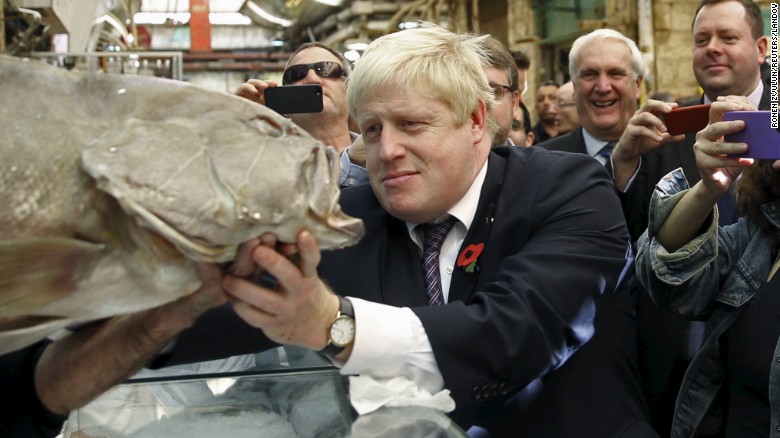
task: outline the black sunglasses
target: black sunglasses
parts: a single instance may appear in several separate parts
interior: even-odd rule
[[[342,77],[346,77],[346,73],[343,68],[339,63],[330,61],[319,62],[306,64],[299,64],[288,67],[283,74],[283,85],[290,84],[301,80],[307,76],[309,69],[313,69],[315,73],[320,77],[336,79]]]

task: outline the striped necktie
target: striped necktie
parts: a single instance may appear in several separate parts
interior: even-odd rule
[[[439,260],[439,256],[442,245],[447,235],[457,220],[453,216],[448,216],[445,220],[439,223],[427,223],[422,225],[423,235],[423,268],[426,287],[427,298],[430,305],[438,305],[443,304],[443,296],[440,273]]]

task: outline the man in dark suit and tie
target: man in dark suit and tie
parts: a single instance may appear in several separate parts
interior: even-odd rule
[[[636,110],[645,67],[640,52],[633,41],[613,30],[601,29],[592,32],[577,39],[570,50],[570,71],[575,90],[575,102],[582,126],[566,135],[544,142],[539,146],[552,150],[558,150],[591,155],[604,164],[613,175],[611,152],[623,134]],[[638,325],[635,335],[638,342],[639,369],[642,376],[644,393],[649,407],[653,425],[660,436],[668,436],[674,397],[663,397],[665,393],[676,393],[681,381],[682,374],[673,374],[673,364],[677,355],[676,350],[683,342],[675,338],[686,336],[690,326],[689,322],[677,316],[661,312],[652,302],[647,293],[636,283],[634,308]],[[638,210],[636,196],[618,191],[626,220],[634,216]]]
[[[371,43],[351,75],[348,90],[351,111],[363,132],[370,183],[342,191],[342,209],[365,221],[366,237],[353,247],[321,254],[312,235],[303,230],[296,242],[276,245],[271,236],[251,252],[253,262],[276,278],[278,285],[274,290],[241,278],[226,277],[224,287],[235,299],[233,308],[241,321],[224,308],[206,314],[193,329],[182,334],[167,357],[171,363],[262,349],[271,345],[256,328],[274,342],[304,346],[330,356],[344,374],[361,374],[378,378],[405,377],[432,394],[447,388],[457,404],[452,416],[473,435],[556,437],[655,437],[647,423],[636,367],[632,299],[618,284],[631,273],[628,235],[608,173],[589,157],[537,149],[501,147],[491,151],[494,97],[484,72],[483,37],[455,34],[440,27],[428,26],[390,34]]]

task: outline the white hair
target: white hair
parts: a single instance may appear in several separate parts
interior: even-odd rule
[[[569,72],[572,79],[577,78],[577,72],[581,63],[580,55],[583,49],[594,42],[609,39],[620,41],[626,45],[631,52],[633,72],[633,78],[636,79],[644,76],[645,66],[642,56],[635,42],[621,33],[613,29],[598,29],[576,39],[569,53]]]

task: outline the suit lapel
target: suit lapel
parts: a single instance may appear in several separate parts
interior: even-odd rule
[[[380,251],[382,259],[382,268],[379,286],[382,291],[383,303],[400,307],[411,306],[422,306],[427,305],[421,259],[418,248],[410,238],[404,222],[387,214],[388,224],[386,230],[386,234],[382,240]]]
[[[471,226],[458,253],[459,257],[469,245],[488,244],[490,233],[494,219],[498,196],[505,175],[506,159],[496,153],[490,153],[486,177],[481,190],[479,203]],[[453,273],[449,293],[449,303],[458,300],[467,302],[474,290],[480,275],[479,268],[472,272],[466,272],[464,268],[457,266],[457,259]],[[483,251],[490,250],[485,245]]]
[[[578,126],[573,132],[572,130],[572,135],[576,137],[576,142],[578,150],[574,151],[578,153],[588,154],[587,147],[585,142],[583,130],[582,126]]]
[[[551,140],[555,142],[553,146],[550,147],[551,150],[558,150],[567,152],[587,154],[587,149],[585,143],[583,132],[583,128],[580,126],[568,133]]]

